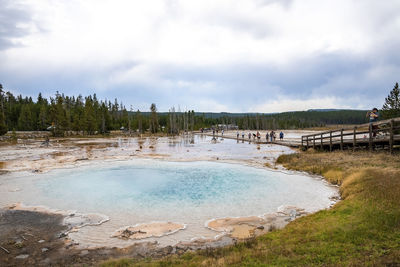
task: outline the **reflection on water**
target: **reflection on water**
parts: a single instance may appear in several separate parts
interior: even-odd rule
[[[163,144],[167,143],[168,147],[181,148],[192,147],[196,147],[196,145],[215,144],[220,144],[225,142],[229,145],[235,144],[244,144],[246,140],[242,139],[225,139],[222,137],[217,137],[213,138],[209,136],[201,134],[184,134],[186,135],[163,137],[150,137],[128,138],[118,138],[114,146],[124,149],[130,149],[134,148],[139,149],[149,148],[153,152],[157,151],[159,146],[163,147]],[[88,146],[90,147],[86,147],[88,153],[90,153],[90,149],[93,147]],[[255,144],[249,141],[245,143],[251,144]],[[259,143],[257,149],[259,149]]]
[[[204,139],[204,136],[202,135],[186,134],[186,135],[170,137],[168,139],[168,145],[171,147],[193,147],[191,146],[195,144],[195,135],[196,137],[197,138]]]

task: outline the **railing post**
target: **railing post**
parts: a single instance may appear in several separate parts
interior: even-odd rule
[[[330,131],[330,144],[329,142],[330,148],[330,153],[332,150],[332,131]]]
[[[316,135],[314,135],[313,138],[313,149],[315,149],[315,141]]]
[[[390,154],[394,153],[393,152],[393,147],[394,131],[394,122],[393,118],[390,122],[390,131],[389,144]]]
[[[306,139],[306,143],[307,149],[308,151],[309,143],[309,138],[307,135]]]
[[[369,149],[370,153],[372,151],[373,139],[372,124],[371,122],[369,125]]]
[[[320,147],[321,145],[321,151],[323,151],[323,134],[321,134]]]
[[[304,145],[304,136],[302,136],[301,139],[301,146],[303,149]]]
[[[340,149],[343,150],[343,127],[341,130],[341,138]]]
[[[356,132],[357,128],[355,125],[353,132],[353,153],[355,151],[356,147]]]

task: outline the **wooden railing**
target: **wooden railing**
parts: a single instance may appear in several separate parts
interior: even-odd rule
[[[345,145],[351,145],[354,151],[358,143],[366,143],[366,136],[368,139],[367,143],[370,151],[372,151],[374,146],[374,135],[380,133],[384,133],[384,138],[388,143],[390,152],[392,153],[395,139],[394,137],[396,130],[400,129],[400,117],[397,118],[359,125],[352,127],[345,127],[338,129],[302,136],[301,141],[301,146],[307,149],[311,147],[324,149],[324,147],[328,147],[331,152],[335,145],[339,145],[342,151]],[[358,138],[356,137],[364,134],[363,138]],[[352,138],[345,138],[350,136]],[[386,138],[387,134],[389,138]]]

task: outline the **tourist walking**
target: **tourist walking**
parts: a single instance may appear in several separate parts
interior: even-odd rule
[[[239,131],[237,131],[237,139],[239,139]]]
[[[242,131],[242,139],[244,139],[245,133],[246,132]]]
[[[281,131],[279,135],[281,141],[282,139],[283,141],[284,135],[284,133]]]
[[[251,133],[249,131],[248,137],[250,141],[251,138]]]
[[[274,133],[272,130],[270,133],[270,141],[273,142],[273,137]]]
[[[268,132],[267,130],[266,137],[266,142],[268,142],[269,136]]]

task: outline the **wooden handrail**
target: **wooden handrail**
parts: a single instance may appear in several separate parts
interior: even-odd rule
[[[343,134],[332,135],[332,138],[344,136],[348,136],[353,135],[353,130],[352,132],[348,131],[349,132],[343,132]],[[316,140],[320,140],[321,138],[321,133],[311,135],[303,136],[301,137],[315,137]],[[392,128],[388,127],[386,128],[379,128],[374,131],[378,132],[383,132],[388,131]],[[369,133],[369,130],[365,130],[367,131],[363,131],[355,132],[358,134],[364,134]],[[393,130],[400,129],[400,126],[396,127],[393,127]],[[323,139],[327,139],[331,136],[323,136]],[[336,132],[337,131],[332,131],[332,133]],[[340,130],[337,132],[341,132]],[[330,133],[329,131],[328,133]]]
[[[374,148],[374,144],[373,135],[379,132],[389,132],[389,143],[390,153],[393,149],[393,138],[395,129],[400,129],[400,125],[395,125],[396,122],[400,122],[400,117],[396,118],[386,120],[358,125],[351,127],[343,127],[339,129],[335,129],[302,136],[301,139],[302,147],[305,143],[307,150],[310,146],[310,142],[312,142],[312,147],[315,148],[316,146],[316,141],[320,140],[320,145],[322,150],[324,145],[329,144],[329,150],[332,151],[334,145],[340,144],[340,149],[343,150],[344,144],[343,136],[353,136],[353,151],[355,148],[358,140],[357,135],[361,135],[364,134],[364,139],[366,134],[368,134],[368,147],[371,152]],[[380,128],[374,126],[384,125],[385,123],[386,127]]]
[[[383,124],[389,124],[392,122],[390,121],[396,122],[400,122],[400,117],[397,118],[389,119],[376,122],[368,123],[357,125],[355,126],[358,128],[362,128],[364,127],[369,128],[370,123],[371,124],[374,126],[380,125]],[[328,134],[331,132],[339,132],[342,130],[340,129],[334,129],[336,130],[331,130],[308,135],[304,135],[304,137],[310,137],[315,135]],[[343,128],[344,131],[348,130],[352,130],[354,129],[354,125],[353,127],[347,127]]]

